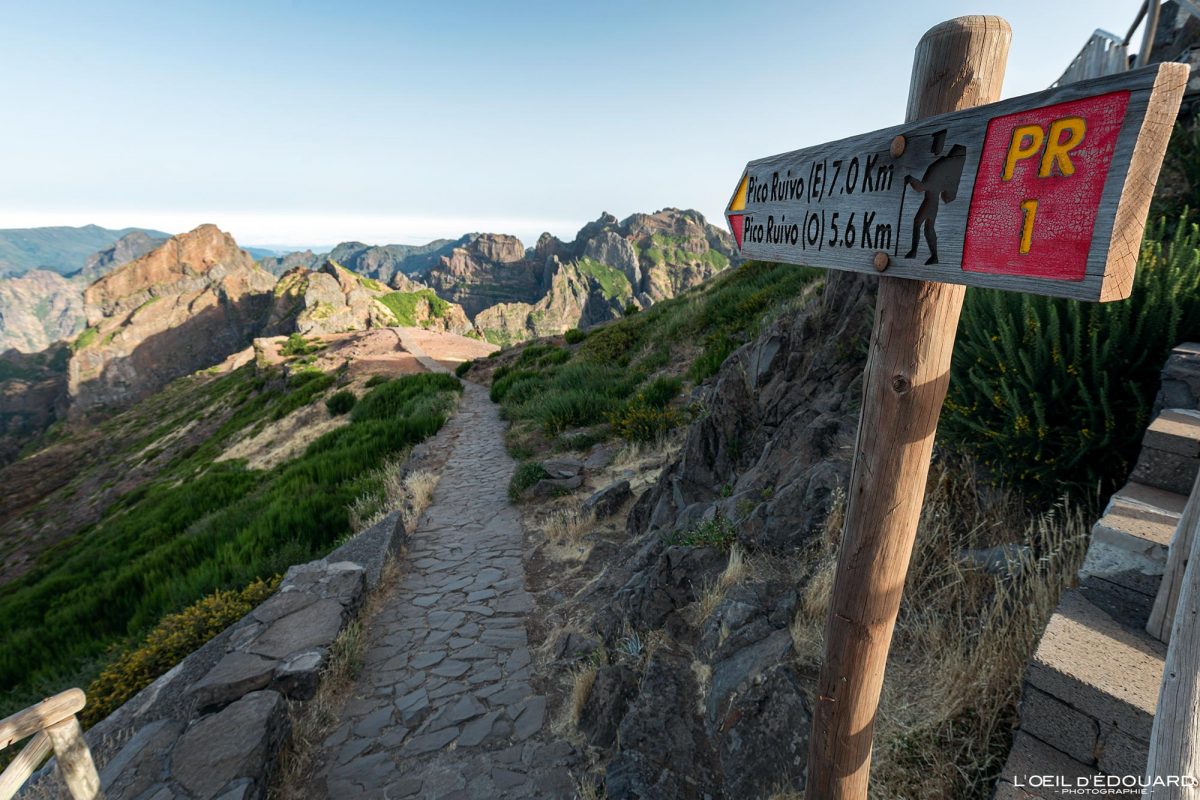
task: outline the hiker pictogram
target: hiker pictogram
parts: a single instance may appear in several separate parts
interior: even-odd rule
[[[904,255],[908,260],[917,256],[920,232],[923,225],[925,239],[930,255],[924,263],[928,265],[938,264],[936,221],[940,205],[955,201],[965,162],[966,148],[960,144],[953,145],[946,155],[941,155],[947,132],[942,129],[933,135],[932,152],[939,157],[928,167],[919,181],[911,175],[905,175],[906,190],[910,186],[914,191],[923,193],[924,197],[913,219],[910,250]]]

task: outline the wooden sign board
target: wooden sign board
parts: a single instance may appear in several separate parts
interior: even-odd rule
[[[730,227],[743,257],[856,271],[886,270],[890,276],[994,288],[1095,301],[1119,300],[1129,296],[1149,204],[1190,69],[1184,64],[1161,64],[948,114],[749,162],[726,212]]]

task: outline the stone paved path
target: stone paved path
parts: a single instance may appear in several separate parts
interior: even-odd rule
[[[332,798],[509,798],[572,798],[575,787],[568,768],[576,756],[569,742],[553,740],[546,728],[546,698],[533,692],[524,616],[534,605],[524,587],[521,526],[518,512],[507,502],[506,489],[515,465],[502,447],[504,426],[483,388],[466,382],[461,408],[438,436],[437,446],[453,447],[430,505],[410,539],[401,567],[402,577],[384,607],[369,624],[362,672],[334,733],[323,743],[324,787],[312,787]]]

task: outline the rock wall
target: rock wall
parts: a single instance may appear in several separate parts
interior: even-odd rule
[[[401,274],[394,276],[392,288],[347,269],[330,259],[317,272],[298,266],[282,275],[274,289],[272,305],[264,335],[281,335],[297,332],[303,335],[331,334],[399,325],[409,325],[464,335],[476,331],[461,306],[438,299],[431,290]],[[410,295],[411,319],[399,319],[386,302],[398,293]]]
[[[689,429],[682,451],[632,507],[627,525],[630,538],[619,552],[605,555],[606,572],[560,612],[564,618],[591,618],[590,636],[613,652],[642,647],[651,637],[657,643],[640,676],[619,662],[601,667],[583,709],[581,728],[592,746],[607,753],[606,797],[736,798],[769,796],[774,791],[803,788],[811,714],[808,694],[815,679],[794,663],[790,625],[799,601],[798,588],[786,575],[752,574],[729,589],[706,619],[698,621],[682,611],[718,580],[729,556],[715,547],[671,545],[671,534],[726,520],[746,553],[792,554],[806,547],[821,528],[836,490],[847,485],[868,338],[872,320],[873,280],[846,273],[830,273],[824,288],[815,287],[799,308],[783,315],[726,361],[713,383],[696,398],[706,411]],[[588,654],[592,647],[563,648]]]
[[[82,298],[82,282],[75,278],[68,278],[48,270],[32,270],[19,277],[0,278],[0,353],[11,349],[26,353],[39,352],[58,342],[73,338],[84,326],[84,312]]]

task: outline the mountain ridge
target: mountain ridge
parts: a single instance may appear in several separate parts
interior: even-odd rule
[[[169,238],[169,234],[151,229],[135,227],[109,229],[92,224],[80,227],[64,226],[0,229],[0,277],[20,275],[32,269],[41,268],[66,275],[83,269],[87,258],[97,252],[110,247],[124,236],[136,232],[163,239]]]

